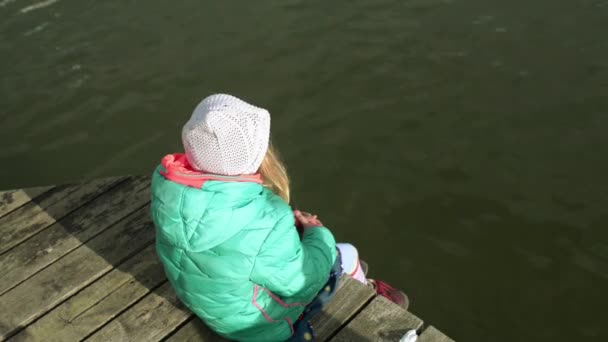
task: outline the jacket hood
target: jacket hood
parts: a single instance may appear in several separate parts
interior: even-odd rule
[[[166,155],[161,161],[161,167],[160,174],[169,180],[184,185],[201,189],[205,181],[212,180],[227,182],[248,182],[261,184],[262,182],[261,174],[231,176],[226,176],[214,174],[208,174],[200,172],[194,169],[188,160],[186,154],[180,153]]]
[[[268,190],[261,186],[262,181],[260,175],[228,176],[221,176],[201,173],[192,169],[183,153],[165,156],[152,177],[152,215],[158,229],[157,238],[168,244],[194,251],[201,251],[208,250],[231,238],[259,216],[260,208],[254,204],[256,199],[268,195]]]

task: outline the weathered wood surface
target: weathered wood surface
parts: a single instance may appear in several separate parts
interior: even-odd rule
[[[40,195],[52,189],[52,186],[47,186],[45,187],[41,187],[31,188],[24,190],[21,189],[17,190],[0,191],[0,218],[10,212],[29,202]]]
[[[149,217],[149,177],[121,177],[72,185],[0,192],[0,342],[9,336],[11,341],[72,341],[84,339],[94,341],[226,341],[214,333],[180,303],[166,280],[163,270],[155,254],[153,226]],[[420,329],[423,321],[379,296],[369,288],[349,278],[344,278],[334,298],[312,322],[319,341],[398,341],[409,329]],[[430,325],[419,337],[419,342],[448,342],[452,340]]]
[[[445,335],[440,331],[433,326],[428,326],[422,333],[419,337],[417,341],[418,342],[453,342],[455,341]]]
[[[317,336],[321,340],[326,340],[336,333],[340,328],[366,305],[374,297],[375,293],[370,287],[362,285],[354,279],[344,276],[341,280],[339,289],[330,302],[311,322]]]
[[[177,330],[174,335],[170,336],[165,342],[224,342],[229,341],[220,337],[208,328],[201,320],[196,317],[194,317],[184,325]]]
[[[334,341],[397,341],[407,333],[411,329],[418,330],[422,325],[422,320],[383,297],[378,296],[368,305],[331,340]]]
[[[78,341],[88,336],[128,308],[166,280],[163,270],[155,254],[154,244],[152,244],[86,288],[42,317],[13,337],[10,341]],[[54,332],[50,337],[49,332]]]
[[[112,178],[77,184],[57,187],[32,201],[13,211],[0,219],[0,228],[2,232],[0,235],[0,255],[18,244],[54,223],[85,203],[101,194],[124,179],[124,176],[119,178]]]
[[[180,325],[193,316],[179,301],[170,286],[167,282],[134,306],[86,340],[93,342],[97,341],[101,342],[114,341],[158,341],[172,332]]]
[[[92,237],[109,227],[137,209],[149,202],[149,179],[141,178],[132,178],[100,196],[90,203],[80,208],[68,216],[4,254],[0,260],[0,268],[3,272],[0,282],[0,294],[2,294],[61,257],[86,242]]]
[[[152,243],[154,236],[154,230],[149,218],[149,210],[146,206],[80,247],[4,294],[0,296],[0,339],[5,338],[44,314],[53,307],[94,281],[128,258]]]

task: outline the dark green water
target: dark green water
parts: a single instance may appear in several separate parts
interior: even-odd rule
[[[374,277],[383,278],[405,289],[413,300],[412,310],[459,341],[608,341],[608,179],[608,4],[607,0],[557,1],[440,0],[180,1],[0,0],[0,189],[49,184],[100,176],[149,173],[163,154],[180,150],[179,129],[200,99],[211,92],[230,92],[271,110],[274,136],[290,167],[298,206],[318,213],[339,239],[357,244]]]

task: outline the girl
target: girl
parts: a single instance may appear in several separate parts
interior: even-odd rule
[[[156,248],[165,272],[179,299],[212,329],[225,338],[244,341],[282,341],[290,338],[310,340],[314,337],[308,320],[330,298],[343,271],[362,282],[366,282],[356,251],[351,245],[336,245],[333,235],[314,215],[292,210],[288,205],[290,196],[287,172],[269,143],[270,117],[268,112],[229,95],[217,94],[204,99],[196,108],[181,132],[185,154],[166,155],[153,174],[151,212],[157,232]],[[399,295],[392,300],[399,302]],[[301,228],[301,237],[296,227]]]

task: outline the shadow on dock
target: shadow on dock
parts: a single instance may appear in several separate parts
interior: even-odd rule
[[[24,189],[24,194],[32,199],[22,211],[32,218],[22,217],[23,229],[14,234],[15,245],[0,251],[0,256],[10,255],[15,260],[26,262],[25,273],[14,277],[14,285],[7,286],[1,294],[11,295],[18,286],[31,282],[28,286],[43,287],[51,298],[48,302],[49,308],[40,310],[52,310],[77,296],[84,296],[89,290],[94,295],[92,288],[103,282],[114,287],[106,296],[112,296],[128,287],[129,291],[124,290],[126,303],[115,312],[118,316],[142,302],[152,294],[176,308],[168,314],[176,316],[181,312],[179,319],[175,319],[175,326],[167,330],[167,337],[180,334],[180,328],[190,325],[191,330],[202,336],[215,336],[215,340],[222,340],[212,333],[177,300],[174,293],[169,287],[161,265],[155,253],[155,230],[150,218],[150,177],[136,176],[92,181],[74,185],[58,186],[46,191]],[[21,330],[33,322],[24,319],[26,323],[9,326],[0,323],[0,338],[18,334],[16,340],[28,340],[28,331]],[[93,335],[112,322],[113,316],[107,321],[93,329],[85,338]],[[340,328],[346,323],[337,321],[333,325]],[[24,317],[35,317],[38,313],[32,314],[27,311]],[[88,312],[85,311],[72,318],[77,319]]]

